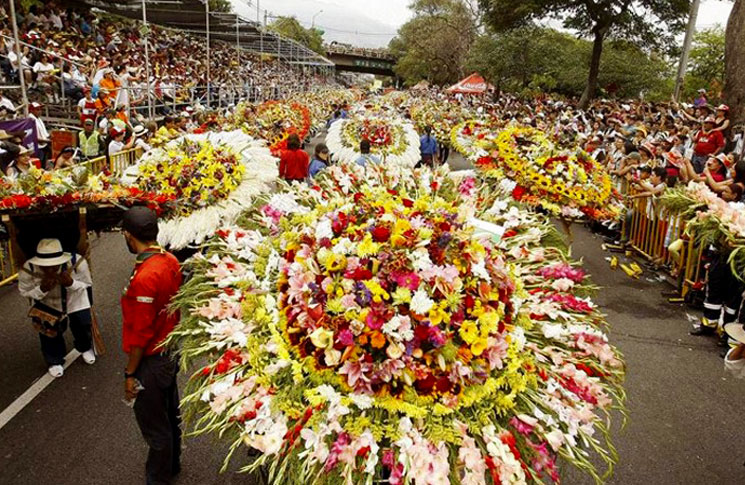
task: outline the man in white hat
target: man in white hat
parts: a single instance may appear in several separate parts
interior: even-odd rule
[[[30,299],[32,307],[30,313],[35,329],[39,332],[42,354],[48,366],[48,371],[51,376],[57,378],[64,374],[64,358],[67,352],[64,337],[64,333],[69,323],[74,339],[74,347],[81,353],[85,362],[90,365],[96,360],[91,337],[91,304],[88,291],[93,285],[87,261],[81,255],[64,252],[59,239],[42,239],[37,246],[36,256],[28,260],[19,274],[19,290],[21,295]]]

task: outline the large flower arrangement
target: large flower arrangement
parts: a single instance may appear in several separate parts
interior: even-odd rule
[[[291,134],[297,134],[301,140],[305,139],[311,128],[311,115],[307,107],[297,102],[269,101],[256,106],[244,103],[237,105],[235,113],[235,120],[237,125],[243,129],[246,134],[258,139],[265,139],[273,153],[286,148],[287,137]]]
[[[138,177],[136,183],[142,189],[176,197],[180,200],[180,213],[184,216],[199,208],[214,204],[224,199],[239,186],[246,169],[239,161],[235,153],[226,147],[203,142],[197,142],[182,138],[176,143],[170,144],[164,149],[155,150],[138,163],[137,168]]]
[[[469,110],[463,108],[460,104],[443,101],[425,100],[418,100],[410,109],[411,116],[416,122],[418,130],[422,133],[427,126],[432,127],[435,138],[441,143],[452,144],[451,131],[459,124],[467,120],[472,118],[474,114]]]
[[[695,236],[699,243],[706,245],[714,244],[731,249],[730,261],[734,274],[741,278],[745,271],[745,204],[738,202],[726,202],[703,183],[690,182],[687,186],[678,187],[664,191],[659,200],[660,204],[670,212],[679,215],[686,220],[686,232],[690,235]]]
[[[174,196],[140,189],[135,187],[127,187],[119,185],[107,173],[91,174],[87,168],[81,166],[71,170],[59,171],[45,171],[35,168],[13,180],[0,178],[0,210],[28,213],[51,212],[69,208],[74,206],[112,204],[127,206],[137,205],[147,205],[161,215],[172,210]]]
[[[598,327],[603,318],[585,295],[588,289],[584,273],[566,260],[549,223],[483,191],[471,177],[455,184],[444,172],[414,171],[379,167],[331,166],[316,186],[276,195],[243,218],[242,227],[222,230],[206,255],[191,262],[195,277],[185,285],[175,303],[183,319],[170,338],[170,345],[179,345],[184,365],[207,364],[192,376],[183,409],[197,424],[197,433],[214,431],[233,440],[232,451],[244,444],[261,454],[246,470],[267,465],[272,483],[369,483],[382,478],[393,484],[479,484],[539,482],[547,477],[558,482],[557,457],[561,456],[600,479],[585,448],[591,448],[610,465],[616,460],[613,448],[595,435],[608,433],[597,411],[607,412],[622,399],[623,364]]]
[[[200,244],[222,226],[233,222],[253,201],[256,196],[268,192],[277,175],[276,161],[262,141],[257,141],[237,129],[232,132],[209,133],[198,135],[189,135],[151,153],[138,164],[129,170],[133,182],[136,186],[149,188],[163,194],[172,195],[178,199],[180,211],[159,223],[159,243],[172,249],[180,249],[192,244]]]
[[[515,199],[547,210],[554,214],[572,217],[581,217],[587,214],[594,218],[613,218],[618,216],[621,210],[614,197],[610,176],[607,171],[582,150],[571,152],[558,150],[543,132],[529,127],[512,126],[499,133],[494,142],[490,154],[477,159],[476,164],[487,176],[504,174],[517,183],[513,193]]]
[[[454,149],[465,157],[472,160],[480,158],[488,155],[488,147],[492,144],[498,130],[497,124],[493,121],[471,119],[459,123],[453,127],[449,133],[450,140],[450,144]]]
[[[328,131],[326,142],[330,151],[337,160],[345,162],[352,162],[360,158],[359,145],[364,138],[371,143],[371,152],[385,161],[385,163],[413,167],[420,160],[419,143],[419,137],[410,123],[377,117],[362,116],[335,122]]]

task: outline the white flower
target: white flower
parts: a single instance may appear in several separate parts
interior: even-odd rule
[[[316,226],[315,233],[315,239],[320,240],[325,238],[332,239],[334,236],[331,220],[327,218],[323,218]]]
[[[559,337],[563,334],[563,326],[560,324],[552,324],[544,323],[542,326],[542,331],[545,338],[551,339],[555,339]]]
[[[419,315],[426,315],[434,304],[434,300],[430,299],[426,292],[422,289],[418,289],[414,294],[411,300],[410,305],[410,309],[415,313]]]
[[[565,292],[569,290],[574,287],[575,283],[571,279],[567,278],[561,278],[554,281],[551,286],[555,291]]]
[[[328,366],[333,366],[337,365],[340,361],[341,357],[341,352],[332,348],[327,348],[324,353],[325,361]]]

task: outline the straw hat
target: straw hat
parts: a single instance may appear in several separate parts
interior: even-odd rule
[[[727,335],[734,340],[741,343],[745,343],[745,329],[742,323],[731,323],[726,325],[725,325],[724,329]]]
[[[29,259],[29,263],[33,265],[45,267],[56,266],[64,264],[71,260],[71,254],[69,253],[63,252],[62,245],[58,239],[41,239],[38,244],[35,257]]]

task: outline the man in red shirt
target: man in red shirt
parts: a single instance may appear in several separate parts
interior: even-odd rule
[[[710,157],[718,155],[725,148],[725,141],[722,132],[718,130],[714,130],[716,123],[715,118],[710,116],[706,118],[703,124],[703,128],[694,136],[694,153],[691,161],[694,169],[698,174],[702,173],[705,167],[707,161]]]
[[[301,149],[301,144],[297,134],[292,134],[288,137],[287,144],[287,149],[281,153],[279,165],[279,176],[288,181],[304,181],[308,178],[309,161],[309,155]]]
[[[129,402],[134,401],[134,413],[141,432],[150,449],[146,464],[146,484],[169,484],[171,480],[180,470],[181,439],[179,401],[177,382],[178,364],[161,345],[179,321],[179,313],[169,313],[168,306],[172,297],[178,292],[182,279],[179,263],[175,257],[157,245],[158,224],[156,214],[146,207],[134,207],[124,214],[123,233],[130,252],[137,255],[135,269],[121,299],[123,324],[122,329],[123,350],[129,356],[125,371],[125,397]]]

